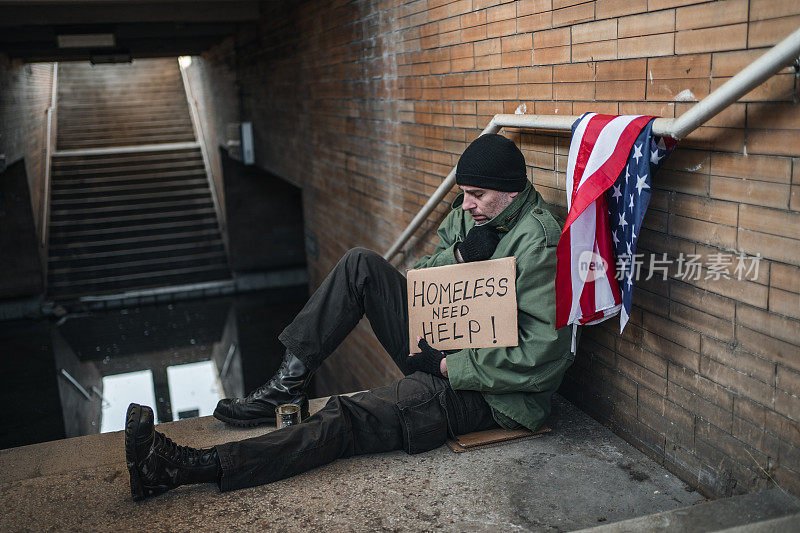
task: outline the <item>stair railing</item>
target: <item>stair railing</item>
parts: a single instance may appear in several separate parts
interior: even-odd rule
[[[41,222],[41,248],[46,250],[48,239],[48,234],[49,224],[48,224],[50,192],[51,166],[55,143],[57,124],[56,120],[57,114],[58,67],[58,63],[54,62],[53,64],[51,94],[51,99],[50,104],[46,111],[45,154],[45,164],[42,195]],[[45,257],[44,261],[47,262]]]
[[[667,136],[676,139],[683,138],[753,89],[788,65],[795,64],[795,71],[800,70],[798,59],[800,55],[800,27],[761,56],[721,86],[693,106],[678,118],[657,118],[653,124],[653,133],[658,136]],[[570,131],[572,125],[579,116],[525,115],[499,114],[493,117],[481,134],[495,133],[504,128],[514,128],[532,130]],[[452,188],[455,183],[455,166],[445,179],[383,256],[387,260],[391,260]]]
[[[203,162],[217,218],[219,230],[222,237],[225,249],[229,250],[225,215],[217,194],[216,185],[216,173],[211,163],[208,151],[208,144],[198,106],[186,69],[178,58],[179,68],[185,91],[190,111],[190,115],[195,135],[200,147]]]

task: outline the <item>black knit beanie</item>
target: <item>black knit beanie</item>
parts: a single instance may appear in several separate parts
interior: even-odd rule
[[[474,140],[465,150],[458,161],[456,172],[456,184],[508,192],[518,192],[523,190],[527,184],[525,160],[523,155],[513,141],[499,134],[485,134]]]

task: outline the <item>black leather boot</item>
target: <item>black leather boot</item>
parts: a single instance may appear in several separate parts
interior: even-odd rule
[[[273,378],[262,386],[243,398],[225,399],[220,400],[213,414],[217,419],[229,424],[242,427],[247,427],[276,422],[275,410],[278,405],[287,404],[295,404],[301,406],[301,414],[304,419],[308,417],[308,400],[304,391],[310,381],[312,374],[303,362],[287,350],[281,365]]]
[[[132,497],[136,501],[160,494],[171,489],[184,484],[217,482],[220,474],[220,465],[216,448],[196,449],[178,445],[162,434],[154,430],[154,415],[150,407],[131,403],[127,411],[125,433],[126,461],[130,476]]]

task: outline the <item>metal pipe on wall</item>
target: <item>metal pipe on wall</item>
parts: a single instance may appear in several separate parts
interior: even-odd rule
[[[754,88],[786,66],[798,60],[800,53],[800,27],[753,62],[678,118],[673,119],[657,118],[653,124],[653,134],[660,136],[665,136],[680,139],[686,136]],[[513,128],[554,131],[570,131],[572,124],[580,117],[569,115],[547,115],[501,114],[494,116],[481,134],[495,133],[502,128]],[[394,256],[452,188],[455,183],[455,166],[433,194],[383,256],[387,261]]]

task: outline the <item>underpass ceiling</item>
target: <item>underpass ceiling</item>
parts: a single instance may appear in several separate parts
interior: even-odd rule
[[[0,0],[0,53],[10,58],[31,62],[38,61],[88,60],[93,57],[160,57],[198,54],[235,32],[239,25],[255,22],[259,18],[261,0],[169,0],[156,2],[151,0],[66,0],[54,1],[30,0],[24,1]],[[59,48],[58,36],[113,35],[113,45]]]

